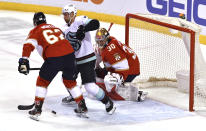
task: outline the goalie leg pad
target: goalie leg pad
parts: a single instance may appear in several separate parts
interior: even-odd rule
[[[130,100],[130,93],[127,87],[121,86],[119,86],[116,91],[117,94],[121,96],[124,100]]]
[[[123,85],[118,87],[116,91],[118,94],[126,100],[133,101],[137,101],[138,97],[138,88],[136,88],[136,87],[131,85],[131,83],[126,83]]]
[[[133,87],[130,83],[129,88],[129,100],[132,101],[136,101],[138,98],[138,88],[134,86]]]

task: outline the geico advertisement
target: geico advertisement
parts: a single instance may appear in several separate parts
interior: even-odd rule
[[[203,29],[201,33],[202,34],[206,35],[206,0],[15,0],[15,2],[20,3],[31,4],[42,5],[58,7],[63,7],[65,4],[72,3],[76,5],[77,9],[81,10],[94,12],[101,13],[116,15],[120,16],[124,16],[128,13],[150,13],[164,15],[174,17],[178,17],[179,13],[184,13],[188,21],[191,21],[196,23],[200,25]],[[14,0],[0,0],[1,1],[14,2]]]
[[[79,5],[80,8],[86,10],[95,11],[93,12],[107,13],[116,15],[125,16],[127,12],[128,13],[148,13],[164,15],[172,17],[179,17],[179,13],[184,13],[186,17],[186,19],[200,25],[203,29],[201,33],[206,35],[206,0],[72,0],[79,4],[86,4],[90,3],[90,4],[92,8],[88,8],[87,6],[83,6]]]
[[[173,17],[178,17],[179,13],[184,13],[188,21],[191,21],[196,23],[200,25],[205,29],[201,31],[203,32],[201,33],[206,34],[206,0],[146,0],[146,10],[147,12],[156,14],[165,15]]]

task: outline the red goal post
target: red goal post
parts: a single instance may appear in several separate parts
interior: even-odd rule
[[[195,34],[196,32],[190,29],[183,27],[171,24],[172,23],[163,22],[160,20],[153,19],[149,17],[145,17],[144,15],[134,14],[130,14],[130,13],[126,15],[125,32],[125,44],[130,46],[130,39],[131,37],[135,37],[135,34],[131,35],[130,30],[130,29],[132,26],[135,28],[136,28],[135,25],[133,25],[133,23],[135,20],[143,22],[149,23],[163,27],[166,27],[171,29],[176,30],[183,32],[189,33],[190,35],[190,44],[189,61],[189,96],[189,111],[194,111],[194,82],[195,64]],[[140,63],[141,65],[141,61],[140,59]],[[147,24],[146,25],[147,27]],[[138,39],[137,40],[138,42]],[[138,56],[138,53],[137,54]],[[141,69],[140,70],[141,72]]]

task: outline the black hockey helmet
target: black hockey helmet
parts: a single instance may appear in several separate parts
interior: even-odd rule
[[[34,14],[33,21],[34,26],[36,26],[43,23],[46,23],[46,18],[43,12],[38,12]]]

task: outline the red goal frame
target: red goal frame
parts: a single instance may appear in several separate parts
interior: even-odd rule
[[[194,111],[194,73],[195,57],[195,32],[192,30],[185,28],[174,25],[173,25],[166,23],[155,20],[141,16],[137,14],[133,14],[129,13],[126,15],[125,28],[125,44],[128,45],[129,45],[129,23],[131,18],[136,19],[147,22],[154,24],[160,25],[166,27],[167,27],[181,31],[186,32],[190,34],[190,80],[189,78],[190,82],[189,99],[189,111]]]

